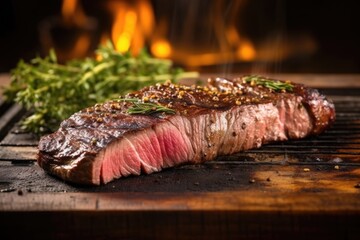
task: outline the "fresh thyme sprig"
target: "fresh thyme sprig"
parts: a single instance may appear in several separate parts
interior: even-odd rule
[[[289,82],[284,82],[276,80],[270,79],[255,75],[251,75],[243,78],[244,81],[251,84],[252,85],[260,85],[275,91],[293,91],[293,87],[295,87]]]
[[[133,105],[131,106],[127,109],[127,113],[132,114],[138,114],[149,115],[157,113],[174,114],[176,113],[175,110],[166,107],[159,104],[154,103],[150,102],[143,102],[139,99],[135,98],[120,98],[119,101],[132,103]]]
[[[22,123],[22,126],[25,130],[36,133],[42,133],[56,130],[63,119],[68,118],[71,114],[87,107],[116,97],[141,88],[158,83],[162,83],[168,80],[175,82],[183,78],[198,78],[198,73],[194,72],[184,72],[182,69],[173,67],[170,60],[152,58],[146,51],[142,51],[139,55],[133,56],[130,52],[124,53],[120,53],[115,50],[112,44],[110,42],[101,46],[96,50],[97,58],[88,58],[70,61],[65,64],[58,63],[56,55],[54,51],[50,51],[49,55],[44,58],[37,57],[28,63],[21,60],[16,67],[11,73],[11,84],[5,89],[4,94],[7,100],[17,102],[29,110],[30,114]],[[133,112],[139,111],[139,109],[134,109]]]

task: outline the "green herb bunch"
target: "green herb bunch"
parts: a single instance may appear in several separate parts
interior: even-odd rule
[[[22,128],[27,131],[39,134],[56,130],[63,119],[67,118],[72,114],[84,108],[131,91],[137,90],[147,85],[151,85],[164,82],[170,80],[175,82],[182,78],[194,77],[198,77],[197,72],[185,72],[179,68],[173,68],[171,60],[158,59],[151,57],[146,51],[142,51],[138,56],[132,56],[129,52],[123,54],[116,51],[111,43],[110,42],[101,46],[96,50],[97,58],[89,58],[69,61],[65,64],[58,64],[56,55],[54,51],[50,51],[49,56],[43,58],[37,57],[28,63],[21,60],[16,67],[11,73],[11,85],[5,89],[4,94],[7,100],[16,102],[22,105],[29,110],[30,115],[22,121]]]

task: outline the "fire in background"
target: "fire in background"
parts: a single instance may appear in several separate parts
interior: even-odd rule
[[[254,0],[196,0],[176,0],[172,1],[162,0],[85,0],[58,0],[54,1],[40,0],[35,5],[33,1],[5,0],[0,2],[1,22],[0,41],[2,53],[0,57],[0,70],[12,68],[20,58],[30,59],[39,53],[45,55],[50,47],[55,47],[60,59],[64,60],[86,56],[90,56],[98,44],[109,38],[119,51],[130,51],[136,54],[145,46],[155,57],[172,59],[177,64],[194,69],[209,69],[235,71],[245,69],[252,72],[330,72],[359,71],[358,47],[359,37],[355,16],[355,5],[335,5],[331,3],[324,4],[308,0],[297,1],[273,0],[266,1]]]
[[[102,10],[108,13],[111,19],[109,27],[100,33],[100,43],[110,39],[118,51],[123,52],[131,51],[135,56],[142,48],[147,48],[155,57],[172,59],[177,63],[190,68],[195,68],[235,62],[245,63],[258,61],[265,62],[281,61],[297,51],[304,53],[312,53],[316,48],[316,44],[312,39],[302,36],[300,46],[294,47],[293,41],[282,39],[279,31],[261,42],[251,39],[244,30],[241,23],[248,4],[249,0],[229,1],[207,1],[203,0],[193,1],[162,1],[139,0],[135,1],[125,0],[109,0],[102,3]],[[50,19],[42,26],[42,43],[47,52],[52,46],[57,50],[60,60],[64,61],[68,59],[83,57],[89,54],[94,47],[92,43],[99,39],[95,36],[97,25],[96,20],[84,13],[80,2],[76,0],[62,0],[61,16],[55,19]]]
[[[61,14],[49,17],[42,21],[39,25],[39,35],[43,53],[47,54],[51,48],[55,50],[59,61],[64,62],[76,58],[83,58],[91,55],[98,44],[98,21],[92,17],[87,16],[84,11],[81,4],[76,0],[63,0],[61,8]]]

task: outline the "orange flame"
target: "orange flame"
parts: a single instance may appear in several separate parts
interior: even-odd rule
[[[64,0],[62,6],[62,10],[61,8],[62,15],[64,18],[65,19],[70,19],[74,16],[76,8],[77,2],[77,0]]]
[[[251,61],[255,59],[256,57],[256,51],[253,45],[250,41],[245,41],[241,42],[238,48],[237,53],[238,58],[244,61]]]
[[[129,11],[125,11],[124,14],[118,14],[116,17],[114,25],[113,24],[112,38],[116,48],[118,50],[121,52],[125,52],[129,50],[130,48],[131,42],[134,35],[137,18],[136,14],[134,11],[130,10]]]
[[[154,55],[155,56],[159,58],[166,58],[170,57],[172,52],[171,45],[169,42],[163,39],[159,40],[157,40],[152,43],[151,47],[151,51]]]
[[[114,19],[111,32],[111,38],[113,42],[116,49],[121,52],[125,52],[130,50],[134,55],[138,54],[145,44],[146,40],[150,38],[154,24],[154,20],[153,11],[150,3],[146,0],[139,0],[141,1],[129,2],[131,1],[110,2],[108,6],[113,15]]]
[[[62,16],[65,23],[65,24],[70,25],[74,24],[77,25],[81,25],[85,23],[86,21],[86,16],[83,11],[80,4],[79,5],[77,0],[63,0],[63,2],[61,10]]]
[[[62,15],[59,17],[47,19],[40,24],[40,38],[44,51],[47,52],[51,49],[55,49],[59,62],[65,62],[74,58],[80,58],[88,56],[90,54],[94,44],[94,34],[97,27],[97,24],[95,20],[86,16],[77,0],[63,0],[61,10]],[[53,31],[57,33],[60,29],[65,31],[67,33],[60,36],[54,37]]]

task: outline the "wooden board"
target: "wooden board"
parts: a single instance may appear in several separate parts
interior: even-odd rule
[[[35,164],[28,166],[16,166],[17,172],[7,171],[11,166],[2,166],[1,174],[6,180],[21,183],[7,193],[2,193],[0,200],[1,211],[0,224],[3,228],[2,233],[10,238],[25,238],[30,235],[38,239],[61,239],[78,237],[84,239],[232,239],[286,239],[296,234],[295,239],[357,239],[360,233],[359,223],[360,209],[360,190],[357,186],[360,175],[359,166],[342,166],[338,169],[333,166],[302,166],[294,165],[230,164],[206,164],[198,166],[186,166],[151,175],[125,178],[101,187],[89,187],[71,186],[48,176]],[[16,232],[15,227],[22,230]]]
[[[314,79],[323,86],[331,87],[322,90],[337,93],[336,85],[344,88],[340,95],[332,96],[339,110],[334,127],[319,137],[270,145],[243,153],[220,157],[215,161],[199,165],[184,166],[165,170],[159,173],[116,180],[104,186],[96,187],[78,186],[66,183],[45,173],[36,163],[36,137],[21,132],[16,124],[7,129],[0,143],[0,215],[1,239],[17,239],[21,238],[52,239],[77,238],[86,239],[343,239],[358,239],[360,234],[360,113],[355,110],[360,107],[360,92],[357,87],[348,92],[350,86],[360,86],[360,75],[302,75],[282,75],[282,79],[289,78],[301,80],[312,85]],[[2,109],[15,109],[2,118],[9,122],[17,118],[20,108],[6,106]]]

